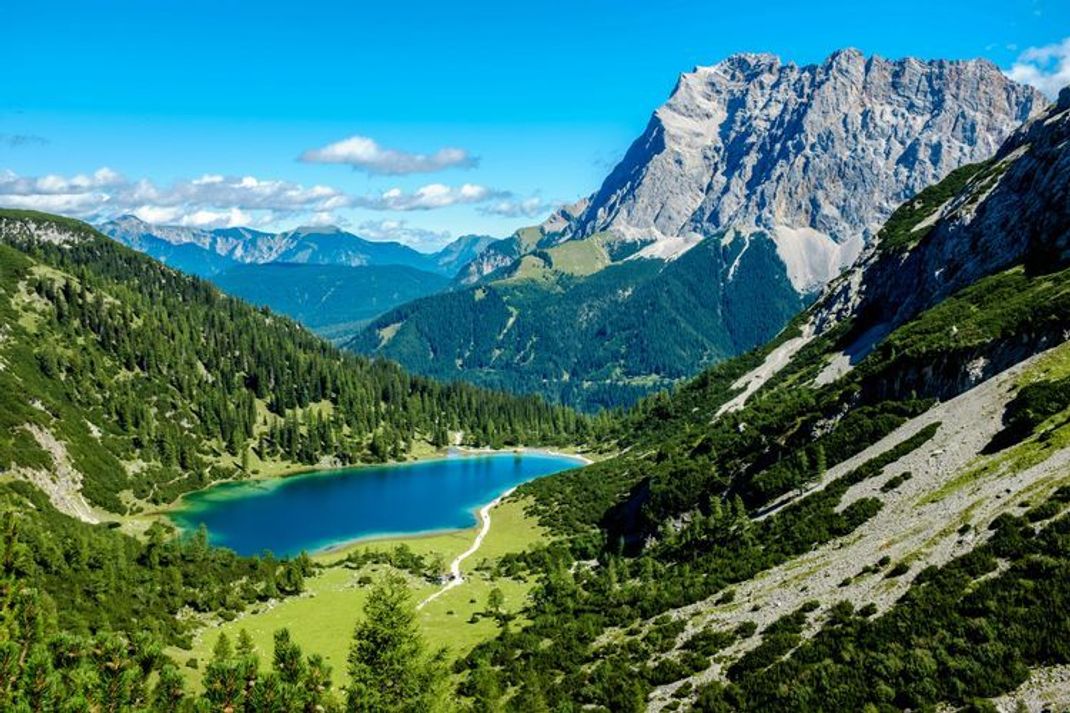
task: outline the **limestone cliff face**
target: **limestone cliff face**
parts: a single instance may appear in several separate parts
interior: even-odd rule
[[[892,328],[982,277],[1023,262],[1032,270],[1048,271],[1070,263],[1070,87],[1062,91],[1057,103],[1013,133],[989,161],[973,175],[963,188],[940,204],[914,215],[908,225],[910,239],[894,247],[882,244],[884,234],[859,262],[832,286],[815,311],[818,328],[834,323],[848,315],[864,316],[866,322]]]
[[[766,54],[741,54],[682,75],[668,102],[656,111],[646,129],[568,230],[574,239],[608,231],[621,241],[634,243],[641,256],[670,258],[696,245],[702,237],[727,232],[747,236],[760,229],[774,240],[793,284],[801,293],[819,288],[850,263],[898,204],[959,166],[990,157],[1013,130],[1048,104],[1036,90],[1011,82],[989,61],[923,61],[911,58],[893,61],[847,49],[837,52],[820,64],[800,67]]]

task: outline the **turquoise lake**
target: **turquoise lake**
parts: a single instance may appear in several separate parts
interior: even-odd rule
[[[248,556],[269,550],[278,555],[292,555],[362,538],[413,534],[467,528],[476,524],[478,509],[513,487],[534,479],[583,465],[577,458],[539,453],[500,453],[484,455],[460,455],[413,463],[328,470],[269,480],[225,483],[186,496],[172,518],[183,530],[191,531],[205,524],[211,542]]]

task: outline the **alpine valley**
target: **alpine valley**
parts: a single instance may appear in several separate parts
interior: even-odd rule
[[[835,53],[820,65],[798,67],[771,55],[741,54],[681,76],[667,103],[655,111],[648,126],[593,195],[554,214],[548,221],[493,244],[460,272],[455,290],[406,304],[382,315],[345,346],[390,358],[418,373],[541,395],[587,410],[633,404],[642,394],[667,387],[707,366],[752,349],[773,337],[821,288],[859,255],[897,204],[960,167],[989,157],[1013,129],[1047,103],[1034,89],[1012,83],[990,62],[890,61],[849,49]]]
[[[50,213],[0,208],[0,711],[308,713],[747,711],[1041,711],[1070,709],[1070,86],[1053,103],[985,61],[889,61],[847,49],[803,68],[767,55],[742,54],[687,74],[596,193],[501,241],[465,237],[434,256],[320,227],[277,233],[150,226],[124,216],[98,226]],[[482,499],[468,529],[392,528],[388,499],[373,500],[394,478],[421,495],[406,501],[454,522],[470,491]],[[356,142],[358,158],[382,171],[462,162],[455,150],[403,156]],[[215,545],[210,528],[188,526],[200,508],[241,533],[243,554]],[[287,557],[257,550],[257,533],[330,545]],[[372,323],[340,348],[305,327],[335,335],[368,318]],[[378,538],[347,541],[329,533],[366,529]],[[336,485],[361,506],[340,504]]]

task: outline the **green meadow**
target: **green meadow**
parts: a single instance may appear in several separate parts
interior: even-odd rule
[[[306,653],[321,653],[332,667],[336,686],[344,683],[346,660],[353,630],[361,617],[364,602],[373,581],[393,568],[386,564],[370,564],[356,569],[344,562],[347,555],[358,550],[392,550],[403,543],[416,554],[439,558],[447,565],[473,543],[480,526],[468,529],[420,536],[362,541],[313,556],[319,571],[306,580],[303,594],[253,606],[232,622],[212,621],[200,629],[190,651],[174,648],[168,651],[181,664],[189,682],[199,689],[203,672],[219,633],[226,633],[233,641],[243,627],[250,634],[262,661],[271,661],[274,631],[286,627]],[[546,539],[546,533],[526,511],[526,501],[513,497],[501,503],[491,511],[491,527],[479,550],[462,562],[461,569],[465,581],[418,611],[418,619],[430,648],[446,648],[452,658],[463,656],[479,643],[492,637],[501,629],[496,619],[488,614],[487,600],[495,586],[504,594],[504,611],[515,614],[521,609],[534,582],[493,576],[494,564],[506,553],[521,551]],[[401,572],[409,583],[414,602],[419,602],[439,589],[442,585]]]

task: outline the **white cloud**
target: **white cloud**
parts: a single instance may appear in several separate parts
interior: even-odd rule
[[[106,166],[91,174],[22,176],[8,170],[0,171],[0,206],[40,210],[95,221],[130,213],[149,223],[210,227],[250,226],[266,227],[285,219],[298,219],[307,224],[340,224],[345,220],[336,213],[342,209],[407,212],[435,210],[453,206],[483,204],[494,200],[502,205],[512,199],[509,192],[469,183],[454,186],[438,183],[427,184],[412,191],[394,188],[378,193],[356,196],[326,185],[306,186],[288,181],[265,179],[252,176],[228,176],[208,174],[162,186],[146,179],[130,180]]]
[[[248,226],[255,225],[257,221],[253,216],[238,208],[232,208],[223,211],[197,210],[185,215],[178,222],[184,226],[196,227],[241,226]]]
[[[166,187],[160,187],[148,180],[131,181],[109,168],[102,168],[90,175],[80,174],[70,177],[53,174],[37,177],[20,176],[9,170],[0,172],[0,203],[9,207],[26,208],[58,213],[91,220],[131,213],[148,222],[177,224],[204,227],[267,224],[281,217],[304,213],[325,213],[351,204],[352,199],[338,189],[320,185],[307,187],[287,181],[259,179],[251,176],[237,177],[206,175],[196,179],[177,181]]]
[[[464,184],[458,187],[453,187],[438,183],[423,186],[410,193],[395,187],[380,194],[353,198],[353,205],[374,210],[412,211],[438,209],[456,205],[481,203],[491,200],[508,198],[509,193],[474,184]]]
[[[463,149],[450,147],[440,149],[432,154],[412,153],[383,147],[369,137],[356,135],[320,148],[307,150],[299,157],[303,162],[343,164],[371,174],[384,175],[397,175],[435,172],[450,168],[474,168],[479,160]]]
[[[404,220],[378,220],[362,222],[358,225],[355,232],[362,237],[371,240],[400,242],[423,251],[432,252],[442,247],[449,242],[451,235],[448,231],[437,231],[424,229],[411,226]]]
[[[1011,69],[1006,72],[1011,79],[1033,86],[1052,98],[1056,97],[1061,89],[1070,84],[1070,36],[1060,42],[1044,46],[1027,48],[1018,57]]]
[[[519,200],[507,198],[493,202],[478,209],[481,213],[512,218],[534,218],[544,215],[552,210],[553,206],[536,195],[528,198]]]
[[[346,219],[338,216],[331,212],[325,210],[316,212],[302,222],[309,226],[332,226],[343,227],[350,222]]]
[[[130,213],[146,223],[155,224],[173,224],[181,221],[182,215],[180,210],[170,207],[148,206],[141,206],[130,211]]]

